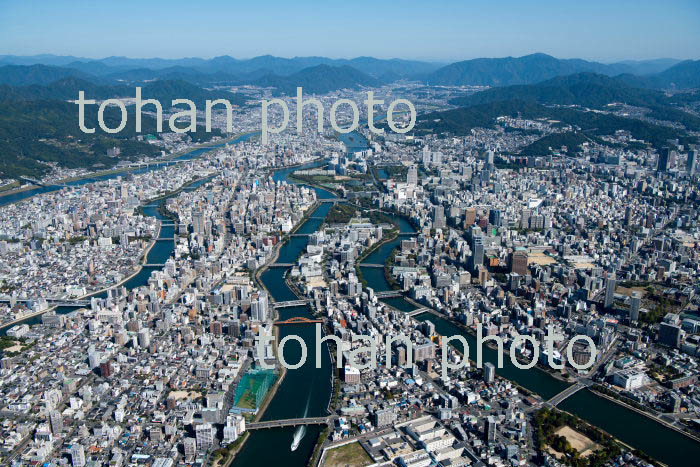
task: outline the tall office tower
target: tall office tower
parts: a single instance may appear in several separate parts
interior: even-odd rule
[[[467,229],[469,228],[475,223],[476,219],[476,209],[474,208],[467,208],[465,214],[465,219],[464,228]]]
[[[484,430],[485,440],[488,444],[493,444],[496,440],[496,431],[498,423],[496,417],[492,416],[488,416],[485,421],[485,426]]]
[[[426,145],[423,149],[422,156],[422,162],[425,167],[426,167],[430,166],[432,159],[431,155],[432,156],[431,152],[427,146]]]
[[[268,308],[268,301],[267,294],[262,291],[257,294],[253,294],[251,301],[251,318],[256,321],[260,321],[263,322],[267,320]]]
[[[532,211],[528,209],[525,209],[521,211],[520,228],[524,229],[528,229],[529,228],[531,213],[532,215]]]
[[[682,341],[683,332],[679,324],[669,320],[668,323],[666,320],[660,324],[659,328],[658,339],[659,343],[666,345],[673,348],[677,348],[680,347],[681,339]]]
[[[85,467],[86,463],[85,455],[83,446],[79,444],[73,444],[70,449],[71,461],[73,467]]]
[[[522,249],[517,249],[512,253],[511,258],[511,271],[520,275],[523,276],[527,275],[529,273],[528,266],[528,254],[526,250]]]
[[[144,348],[148,348],[150,344],[150,332],[148,328],[144,328],[139,331],[137,337],[138,335],[138,343],[139,347]]]
[[[195,460],[197,449],[197,444],[195,438],[189,437],[185,438],[183,443],[184,447],[184,456],[186,462],[192,462]]]
[[[484,249],[483,236],[479,235],[475,235],[472,239],[472,243],[471,247],[472,251],[472,257],[471,261],[472,271],[476,271],[479,266],[483,265],[484,259]]]
[[[198,450],[206,451],[212,447],[214,442],[214,428],[211,423],[204,423],[197,426],[195,430],[196,440],[196,445]]]
[[[609,310],[612,306],[614,301],[614,294],[617,282],[615,279],[609,278],[607,280],[604,301],[604,308]]]
[[[407,184],[411,186],[416,186],[418,183],[418,178],[417,167],[414,163],[414,165],[409,166],[407,174]]]
[[[688,153],[688,157],[686,167],[687,172],[691,176],[695,175],[695,174],[697,167],[697,150],[690,150]]]
[[[492,167],[494,166],[495,154],[493,150],[488,150],[486,153],[486,160],[487,166]]]
[[[223,442],[226,444],[233,442],[242,434],[238,430],[238,426],[235,415],[228,415],[227,417],[226,424],[223,431]]]
[[[446,228],[446,221],[444,212],[444,208],[442,205],[434,206],[433,215],[433,224],[434,228]]]
[[[198,210],[197,211],[193,211],[192,216],[193,233],[205,233],[205,224],[203,212]]]
[[[640,307],[641,303],[641,293],[636,291],[631,294],[632,295],[630,299],[630,321],[635,322],[639,320]]]
[[[501,226],[502,220],[502,214],[501,210],[495,209],[491,209],[489,212],[489,223],[492,225],[497,226]]]
[[[633,214],[632,208],[629,206],[627,206],[625,210],[625,214],[624,221],[625,225],[628,226],[631,224],[632,216],[632,212]]]
[[[490,362],[486,362],[484,365],[483,370],[483,376],[484,380],[486,383],[490,383],[494,382],[496,373],[496,369],[494,365]]]
[[[63,429],[63,421],[62,416],[60,412],[56,410],[52,410],[49,414],[49,419],[51,431],[54,437],[58,437]]]
[[[659,152],[657,168],[657,172],[666,172],[669,170],[670,158],[671,160],[670,148],[664,145]]]

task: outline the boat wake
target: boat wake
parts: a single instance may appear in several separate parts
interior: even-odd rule
[[[306,426],[301,424],[296,430],[293,437],[292,443],[290,448],[292,452],[298,448],[301,441],[306,433]],[[304,413],[303,418],[307,417],[309,408],[311,393],[309,392]]]

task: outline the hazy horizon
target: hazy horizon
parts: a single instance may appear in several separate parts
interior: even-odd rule
[[[262,57],[272,57],[284,59],[323,58],[334,60],[351,60],[361,58],[372,58],[382,60],[397,60],[414,61],[446,65],[452,63],[477,59],[491,59],[518,58],[535,54],[545,54],[544,52],[535,51],[522,55],[490,56],[467,57],[459,59],[449,60],[396,57],[381,57],[368,55],[346,56],[299,55],[291,56],[283,56],[270,53],[246,57],[227,54],[211,56],[197,55],[173,57],[151,56],[113,55],[91,57],[68,54],[42,53],[28,55],[0,52],[0,56],[27,58],[50,57],[94,61],[99,61],[114,58],[137,60],[169,60],[173,61],[194,59],[209,60],[227,56],[239,61],[244,61]],[[565,57],[546,54],[561,60],[576,59],[582,59],[588,61],[609,64],[627,62],[647,62],[665,60],[685,61],[690,60],[700,60],[700,57],[683,58],[662,56],[645,59],[636,59],[622,58],[615,60],[609,60],[579,57]]]
[[[264,6],[217,1],[195,7],[181,0],[144,2],[129,0],[119,3],[73,3],[59,0],[41,6],[41,15],[31,2],[4,1],[0,21],[0,53],[27,56],[39,54],[68,55],[93,59],[115,56],[150,58],[214,57],[224,55],[240,58],[248,58],[267,54],[282,57],[322,56],[332,58],[367,56],[384,59],[395,58],[446,63],[484,57],[515,57],[541,52],[560,58],[578,58],[607,63],[625,60],[645,60],[669,57],[681,60],[699,58],[697,45],[700,41],[700,3],[686,0],[673,0],[664,4],[648,1],[606,2],[595,0],[586,3],[545,1],[526,3],[509,0],[495,4],[491,2],[439,2],[428,5],[410,0],[398,6],[361,0],[350,6],[334,2],[319,4],[307,0],[291,4],[274,0]]]

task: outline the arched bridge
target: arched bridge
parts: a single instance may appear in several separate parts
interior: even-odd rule
[[[300,324],[320,323],[324,322],[320,319],[312,319],[304,317],[294,317],[286,320],[278,321],[274,322],[275,325],[279,325]]]

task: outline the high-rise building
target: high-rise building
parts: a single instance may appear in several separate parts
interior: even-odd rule
[[[663,146],[659,152],[657,167],[657,172],[666,172],[670,169],[671,152],[669,147]]]
[[[474,208],[467,208],[465,214],[465,220],[464,227],[465,229],[469,229],[476,221],[476,209]]]
[[[528,254],[526,250],[522,249],[516,249],[511,256],[511,271],[520,275],[523,276],[527,275],[529,273],[528,266]]]
[[[495,154],[493,150],[489,150],[487,151],[486,152],[486,160],[487,166],[491,167],[495,166],[494,165]]]
[[[188,437],[183,440],[184,449],[184,453],[185,461],[190,463],[194,461],[196,456],[197,448],[197,443],[195,438]]]
[[[609,310],[612,306],[614,301],[614,295],[617,282],[614,278],[608,278],[606,285],[604,301],[604,308]]]
[[[484,251],[483,236],[479,235],[472,236],[472,243],[471,247],[472,251],[471,264],[472,271],[476,271],[479,266],[483,265],[484,259]]]
[[[263,291],[253,295],[251,299],[251,319],[263,322],[267,320],[268,310],[268,301],[267,294]]]
[[[138,333],[138,341],[139,347],[144,348],[148,348],[150,344],[150,332],[148,328],[142,328]]]
[[[86,461],[84,449],[82,445],[78,444],[73,444],[70,449],[71,461],[73,467],[83,467],[86,465]]]
[[[631,224],[633,213],[631,206],[627,206],[625,210],[625,214],[624,221],[625,225],[628,226]]]
[[[105,378],[106,378],[110,377],[113,373],[112,365],[110,361],[106,361],[100,364],[100,375]]]
[[[245,430],[245,420],[242,416],[238,415],[228,415],[227,418],[223,433],[223,443],[227,444],[237,440],[242,434]]]
[[[433,213],[433,224],[434,228],[446,228],[446,221],[444,212],[444,208],[441,204],[437,206],[434,206]]]
[[[485,421],[485,426],[484,430],[485,440],[487,444],[491,444],[495,442],[496,438],[496,433],[498,422],[495,416],[488,416]]]
[[[658,339],[661,344],[674,348],[679,348],[683,334],[683,332],[680,326],[680,319],[677,314],[669,313],[664,318],[663,322],[660,323]]]
[[[214,440],[214,428],[211,423],[202,423],[204,424],[197,425],[195,429],[196,443],[197,450],[205,451],[209,449],[213,446]]]
[[[416,186],[418,183],[418,176],[417,167],[414,163],[413,165],[409,166],[407,174],[407,184],[411,186]]]
[[[634,291],[631,296],[630,301],[630,321],[635,322],[639,320],[640,307],[641,303],[641,292]]]
[[[59,436],[63,429],[63,421],[62,416],[60,412],[56,410],[52,410],[49,414],[49,419],[51,431],[54,437]]]
[[[192,215],[192,219],[193,231],[195,233],[201,233],[200,234],[205,232],[205,222],[203,213],[199,210],[193,211]]]
[[[489,211],[489,224],[493,225],[494,226],[500,227],[502,223],[502,211],[497,209],[493,209]]]
[[[490,362],[486,362],[484,365],[483,370],[483,374],[484,380],[486,383],[490,383],[494,382],[496,373],[496,369],[494,365]]]
[[[422,156],[422,161],[424,166],[426,167],[430,166],[430,165],[432,161],[432,154],[428,147],[426,145],[423,149]]]
[[[689,175],[694,176],[697,169],[697,150],[690,150],[688,153],[687,163],[686,165],[686,169]]]

